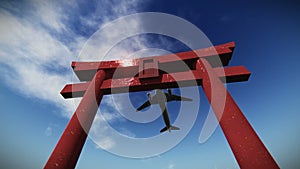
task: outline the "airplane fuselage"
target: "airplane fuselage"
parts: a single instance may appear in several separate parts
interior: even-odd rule
[[[165,93],[161,90],[157,89],[156,91],[155,89],[156,94],[152,96],[150,96],[149,100],[151,104],[159,104],[160,108],[161,109],[163,118],[165,123],[168,128],[170,128],[171,124],[170,126],[170,121],[166,105],[167,99]]]
[[[154,96],[149,93],[147,94],[148,96],[148,101],[147,101],[136,110],[139,111],[151,105],[157,104],[159,105],[162,112],[163,119],[165,123],[166,127],[165,127],[159,132],[163,132],[167,130],[169,131],[174,130],[179,130],[179,128],[171,125],[167,109],[166,104],[166,102],[175,101],[192,101],[192,99],[187,98],[179,96],[172,94],[171,90],[168,89],[168,93],[163,92],[163,90],[157,89],[156,88]]]

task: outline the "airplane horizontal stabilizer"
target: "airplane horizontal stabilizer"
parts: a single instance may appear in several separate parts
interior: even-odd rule
[[[190,98],[184,97],[172,94],[173,95],[171,95],[167,93],[165,93],[167,97],[167,101],[169,102],[170,101],[194,101]]]
[[[193,101],[191,98],[181,97],[180,100],[183,101]]]
[[[175,126],[171,126],[170,129],[173,130],[179,130],[181,129]]]
[[[169,130],[170,133],[171,131],[172,130],[179,130],[181,129],[175,126],[171,126],[169,127],[167,126],[165,127],[164,128],[160,130],[160,133],[164,132],[168,130]]]

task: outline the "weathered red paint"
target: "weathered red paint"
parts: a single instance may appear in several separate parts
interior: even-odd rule
[[[158,65],[161,70],[164,70],[169,73],[187,71],[186,67],[181,65],[184,63],[189,66],[190,69],[194,69],[197,61],[200,58],[206,58],[213,67],[223,66],[227,66],[232,56],[233,51],[235,47],[234,41],[229,43],[223,44],[218,46],[201,49],[179,53],[160,56],[155,56],[129,60],[102,61],[100,62],[72,62],[72,66],[76,75],[80,81],[90,81],[93,77],[97,70],[105,70],[108,76],[115,78],[131,77],[138,76],[140,62],[144,60],[150,59],[154,59],[160,65]]]
[[[128,78],[108,79],[104,81],[100,89],[103,90],[104,94],[120,93],[127,92],[141,91],[157,89],[172,88],[178,87],[177,83],[182,84],[181,87],[185,87],[195,85],[195,83],[191,83],[189,82],[197,81],[200,86],[202,82],[202,74],[195,70],[190,70],[190,71],[165,74],[161,74],[162,78],[149,82],[145,81],[141,81],[139,77]],[[223,81],[226,77],[226,83],[236,82],[247,81],[251,73],[243,66],[232,66],[234,67],[219,68],[221,67],[213,68],[219,78]],[[84,93],[90,82],[83,82],[85,83],[69,84],[62,89],[61,94],[64,98],[70,98],[81,97]],[[146,87],[143,83],[147,83]]]
[[[103,70],[99,70],[95,75],[93,79],[89,85],[81,101],[62,135],[50,157],[47,162],[44,168],[47,169],[71,169],[75,168],[77,161],[79,157],[84,144],[88,133],[99,105],[101,101],[103,95],[103,91],[100,90],[100,87],[105,78],[105,73]]]
[[[210,103],[223,131],[226,138],[241,169],[275,169],[279,167],[258,136],[229,93],[226,89],[224,85],[212,68],[208,62],[204,59],[199,59],[197,66],[197,70],[203,74],[203,80],[202,87]]]
[[[154,58],[140,59],[139,66],[139,71],[138,78],[141,79],[150,78],[154,78],[159,77],[159,72],[158,63],[157,59],[153,57]]]

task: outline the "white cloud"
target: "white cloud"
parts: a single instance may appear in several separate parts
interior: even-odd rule
[[[170,162],[167,168],[168,169],[174,169],[175,165],[173,162]]]
[[[107,131],[109,131],[107,127],[104,123],[106,123],[106,121],[98,114],[97,114],[94,120],[93,127],[91,128],[90,135],[92,135],[92,138],[95,143],[96,143],[96,148],[100,148],[105,150],[109,150],[110,149],[114,146],[115,146],[115,141],[110,137],[110,133]]]
[[[52,128],[49,126],[48,126],[45,131],[45,135],[48,137],[52,135]]]
[[[58,125],[56,124],[50,123],[52,124],[49,124],[47,128],[46,128],[44,132],[45,136],[49,137],[53,135],[53,134],[57,134],[56,131],[57,133]]]
[[[115,129],[110,128],[111,126],[109,125],[119,123],[124,121],[124,119],[113,106],[114,104],[110,96],[104,96],[102,100],[103,101],[102,103],[103,105],[96,115],[89,134],[90,138],[96,143],[96,148],[104,149],[105,150],[109,150],[113,148],[117,144],[115,140],[114,141],[115,137],[112,136]],[[125,128],[120,128],[117,130],[121,133],[130,137],[135,137],[135,134]]]
[[[108,150],[114,147],[116,143],[115,142],[111,137],[109,137],[105,136],[107,137],[103,137],[100,139],[94,140],[94,141],[96,144],[96,148],[101,149]]]
[[[9,86],[29,97],[33,97],[52,102],[53,103],[64,109],[70,110],[70,105],[62,99],[62,98],[59,94],[60,89],[68,82],[71,81],[71,73],[61,73],[58,71],[65,69],[70,63],[71,57],[71,53],[67,46],[66,46],[46,31],[38,26],[25,20],[20,19],[5,11],[0,11],[0,20],[1,24],[0,31],[0,47],[1,51],[0,56],[0,64],[6,65],[0,69],[8,68],[3,75]],[[48,70],[48,69],[55,70],[52,72]],[[70,116],[67,114],[62,114],[65,116]]]
[[[65,13],[71,11],[78,15],[80,8],[76,1],[69,3],[62,3],[58,1],[42,1],[32,0],[28,6],[31,6],[30,11],[24,16],[17,15],[8,11],[21,12],[23,7],[14,5],[7,2],[6,7],[10,10],[0,9],[0,60],[2,76],[7,84],[13,89],[21,93],[30,98],[37,98],[54,104],[62,109],[62,115],[66,117],[70,117],[74,110],[74,105],[73,101],[65,100],[60,96],[59,91],[63,88],[65,84],[72,82],[72,74],[70,66],[71,61],[76,59],[75,57],[79,52],[87,37],[75,33],[67,22],[69,18],[73,13]],[[98,26],[104,23],[99,23],[99,18],[107,21],[113,18],[127,14],[131,11],[135,11],[137,1],[123,2],[119,4],[113,4],[109,1],[98,2],[96,9],[93,14],[94,18],[80,16],[86,22],[93,22]],[[96,14],[101,11],[103,15]],[[70,39],[67,43],[63,40]],[[105,6],[110,7],[105,10]],[[86,27],[87,30],[92,27]],[[57,33],[53,32],[54,29]]]
[[[61,116],[70,118],[74,111],[76,101],[63,99],[59,92],[66,84],[72,82],[71,61],[75,60],[87,38],[76,30],[79,26],[75,29],[74,24],[80,24],[85,30],[96,30],[104,24],[123,15],[134,13],[140,4],[135,0],[112,3],[106,0],[97,3],[95,10],[88,15],[80,15],[81,6],[76,1],[60,3],[59,1],[43,1],[33,0],[27,2],[31,4],[29,13],[22,13],[23,7],[13,5],[8,2],[6,4],[7,9],[0,9],[0,70],[2,73],[0,76],[10,88],[28,98],[36,98],[45,101],[54,105],[61,109]],[[99,57],[92,57],[96,53],[100,54],[110,49],[109,42],[124,35],[122,29],[116,29],[111,32],[103,32],[103,39],[92,49],[88,52],[92,54],[78,59],[86,61],[99,59]],[[91,133],[98,137],[92,139],[104,149],[110,149],[116,144],[110,136],[109,132],[103,125],[103,120],[97,115],[95,119]],[[142,38],[136,38],[119,46],[108,55],[106,59],[111,60],[121,57],[132,57],[131,53],[137,48],[142,49],[146,47],[147,41]],[[108,121],[113,122],[120,119],[120,115],[116,115],[117,111],[112,104],[104,100],[104,104],[112,109],[103,112],[104,118]],[[139,20],[133,20],[129,23],[123,23],[134,30],[143,29]],[[53,129],[50,125],[44,133],[48,136],[52,135]],[[136,136],[126,129],[121,129],[127,136]],[[124,110],[124,106],[120,101],[119,107]]]
[[[33,4],[36,10],[36,16],[40,17],[41,22],[45,25],[56,30],[56,31],[60,32],[66,29],[66,25],[63,23],[64,15],[62,14],[63,10],[61,7],[62,3],[61,3],[54,1],[47,1],[33,0]]]

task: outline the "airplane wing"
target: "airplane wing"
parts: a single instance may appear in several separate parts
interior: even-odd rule
[[[168,95],[167,98],[168,103],[170,101],[192,101],[192,99],[180,96],[176,95],[175,95],[171,94],[173,95]]]
[[[137,111],[139,111],[151,105],[151,103],[149,101],[149,100],[144,103],[144,104],[137,108]]]

